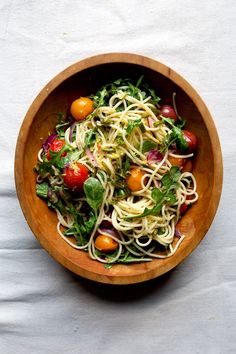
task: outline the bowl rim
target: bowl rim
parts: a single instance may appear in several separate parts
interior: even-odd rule
[[[141,282],[155,278],[167,272],[182,262],[185,258],[191,254],[204,237],[211,225],[216,213],[220,200],[222,190],[223,178],[223,165],[221,147],[217,131],[212,117],[208,109],[203,100],[197,92],[188,81],[175,71],[166,65],[152,58],[137,54],[121,52],[122,53],[114,52],[95,55],[76,62],[60,72],[49,81],[42,89],[31,104],[25,116],[20,128],[15,151],[14,171],[16,190],[19,202],[25,218],[30,228],[44,249],[66,268],[75,273],[81,276],[101,283],[118,284],[132,284]],[[46,237],[38,237],[34,225],[28,217],[27,212],[27,197],[22,191],[22,184],[24,179],[23,160],[23,148],[35,115],[48,96],[52,93],[55,88],[74,75],[82,71],[96,66],[111,63],[135,64],[150,69],[159,73],[169,79],[182,89],[190,98],[197,108],[208,130],[212,146],[218,146],[213,156],[213,160],[214,171],[218,172],[213,174],[212,188],[214,192],[210,199],[208,209],[209,209],[208,222],[205,231],[200,239],[181,257],[176,257],[172,265],[164,269],[156,267],[157,268],[142,273],[138,275],[106,275],[92,272],[78,266],[75,267],[73,262],[68,262],[67,258],[62,255],[56,249],[52,251]]]

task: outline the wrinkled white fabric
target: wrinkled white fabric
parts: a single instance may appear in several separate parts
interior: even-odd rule
[[[85,353],[89,354],[148,353],[199,353],[216,354],[235,353],[236,297],[235,235],[236,203],[235,175],[236,171],[236,121],[235,117],[236,107],[235,65],[236,43],[235,19],[236,2],[220,0],[139,1],[71,0],[0,0],[0,114],[1,118],[0,141],[0,220],[1,224],[0,253],[0,353],[5,354]],[[20,126],[27,109],[38,92],[55,74],[76,61],[95,54],[116,51],[139,53],[164,62],[182,75],[197,89],[212,113],[221,141],[224,160],[224,187],[221,202],[215,219],[203,242],[184,263],[168,274],[156,280],[135,286],[111,287],[90,282],[75,276],[55,262],[40,246],[27,225],[22,213],[15,193],[13,169],[15,145]]]

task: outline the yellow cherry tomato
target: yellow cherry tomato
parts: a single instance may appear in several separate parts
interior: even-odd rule
[[[70,111],[75,120],[79,120],[77,121],[85,119],[94,109],[93,102],[90,98],[84,97],[80,97],[72,102],[70,109]]]
[[[95,240],[95,248],[102,252],[108,253],[110,252],[114,252],[118,247],[118,243],[112,238],[108,236],[100,234],[100,236],[99,234]]]
[[[130,170],[130,174],[131,175],[127,176],[126,181],[128,188],[132,191],[139,191],[144,188],[143,187],[141,182],[143,177],[146,174],[139,168],[133,168]]]
[[[171,156],[168,156],[168,159],[172,166],[176,166],[180,168],[181,167],[184,165],[185,161],[185,159],[183,158],[179,158]]]

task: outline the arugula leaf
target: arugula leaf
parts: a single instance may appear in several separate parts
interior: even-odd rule
[[[154,188],[151,193],[151,196],[153,200],[157,203],[158,203],[163,199],[164,195],[164,194],[160,189],[156,188]]]
[[[172,166],[169,172],[170,175],[173,181],[176,182],[178,181],[181,175],[180,169],[176,166]]]
[[[94,145],[96,141],[96,130],[92,129],[90,129],[86,132],[85,139],[85,148],[89,147]]]
[[[178,148],[182,151],[187,151],[188,149],[188,144],[183,135],[183,133],[181,129],[177,127],[173,128],[173,133],[176,137],[176,143]]]
[[[145,153],[153,149],[157,148],[157,144],[155,142],[146,140],[147,141],[144,141],[142,148],[142,153]]]
[[[176,166],[172,166],[168,174],[166,174],[163,176],[161,181],[162,181],[163,186],[167,189],[177,189],[178,187],[178,183],[177,183],[181,174],[181,173],[178,167]]]
[[[45,178],[47,174],[53,175],[54,173],[54,171],[50,162],[46,161],[42,161],[44,162],[38,163],[39,164],[35,167],[35,171],[43,178]]]
[[[102,203],[103,199],[104,191],[104,187],[103,189],[102,185],[99,180],[93,177],[89,177],[85,182],[83,187],[86,197],[87,202],[94,211],[97,216],[97,214],[98,210]]]
[[[75,237],[77,241],[77,245],[84,245],[88,242],[89,238],[89,236],[91,233],[95,225],[97,219],[93,212],[90,212],[89,217],[87,220],[81,214],[77,212],[74,216],[75,217],[75,221],[71,228],[67,229],[64,233],[65,236],[73,236]]]
[[[161,180],[162,184],[162,190],[157,188],[154,188],[151,193],[152,198],[156,204],[153,208],[145,208],[142,214],[136,216],[132,216],[125,218],[127,219],[131,219],[143,217],[150,215],[157,215],[161,212],[163,205],[167,203],[167,204],[171,205],[175,204],[177,200],[176,197],[175,192],[179,187],[179,185],[178,180],[181,174],[179,169],[177,166],[173,166],[168,173],[163,176]]]
[[[129,78],[121,78],[117,79],[111,83],[105,85],[98,90],[96,94],[91,96],[94,102],[94,105],[96,108],[108,104],[110,96],[116,93],[120,90],[135,98],[140,99],[140,93],[144,99],[147,95],[151,97],[151,103],[158,106],[158,103],[161,99],[158,97],[153,89],[149,87],[148,83],[143,83],[143,75],[136,82]]]
[[[107,269],[108,269],[112,268],[112,264],[110,263],[106,263],[105,265],[104,263],[104,268]]]
[[[52,165],[56,167],[57,168],[62,169],[70,160],[70,156],[68,153],[66,156],[62,156],[64,152],[68,152],[71,150],[69,146],[67,145],[66,145],[62,147],[62,149],[58,152],[56,152],[50,151],[50,155],[51,157],[50,161],[47,162],[45,161],[46,164],[51,167]]]
[[[40,184],[36,184],[36,193],[39,197],[47,199],[47,198],[49,187],[48,183],[44,182]]]
[[[88,234],[92,234],[91,233],[94,227],[97,220],[96,215],[91,212],[88,220],[84,221],[85,229],[86,227],[86,231]]]
[[[123,172],[125,176],[130,169],[131,163],[130,164],[131,160],[126,156],[123,166]]]
[[[129,120],[128,123],[128,124],[126,128],[126,134],[129,135],[131,134],[133,130],[137,127],[140,127],[142,124],[141,118],[138,119],[133,120]]]
[[[163,144],[160,150],[162,152],[167,151],[170,145],[171,145],[174,143],[176,143],[178,148],[182,151],[186,151],[188,148],[188,144],[186,140],[184,138],[183,133],[181,129],[182,126],[183,128],[184,122],[182,121],[179,126],[175,126],[174,122],[175,121],[169,118],[162,117],[162,121],[168,124],[172,127],[171,131],[169,132],[163,142]]]
[[[75,151],[69,152],[66,157],[63,161],[63,162],[67,162],[78,161],[83,152],[84,151],[80,150],[82,151],[76,150]]]
[[[65,122],[63,119],[64,116],[62,112],[59,112],[58,115],[58,122],[55,129],[57,134],[59,138],[64,138],[65,134],[65,129],[63,129],[71,123],[69,122]]]

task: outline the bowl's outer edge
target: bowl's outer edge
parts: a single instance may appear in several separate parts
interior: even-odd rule
[[[200,96],[197,92],[183,77],[167,66],[153,59],[138,54],[122,53],[107,53],[94,56],[80,61],[68,67],[57,75],[42,89],[29,108],[23,121],[20,129],[16,145],[14,169],[16,189],[19,201],[24,215],[32,231],[38,239],[41,244],[47,251],[51,255],[65,267],[81,276],[98,282],[114,284],[129,284],[141,282],[152,279],[165,273],[173,268],[184,260],[197,246],[208,230],[214,218],[220,199],[222,189],[223,175],[223,169],[222,156],[219,139],[214,122],[208,109]],[[46,238],[38,238],[33,225],[27,215],[27,197],[23,192],[22,185],[24,184],[23,171],[23,148],[35,114],[48,96],[58,85],[76,73],[94,66],[109,63],[122,63],[135,64],[143,66],[158,72],[169,78],[175,83],[183,89],[195,104],[202,116],[209,132],[212,146],[220,147],[215,151],[214,158],[214,168],[217,173],[214,173],[213,190],[216,191],[209,202],[209,213],[208,222],[204,233],[198,243],[193,246],[191,250],[186,253],[181,257],[177,256],[173,262],[163,269],[157,268],[138,275],[123,275],[112,276],[90,272],[82,268],[75,268],[73,263],[70,262],[57,251],[50,249],[50,246]]]

